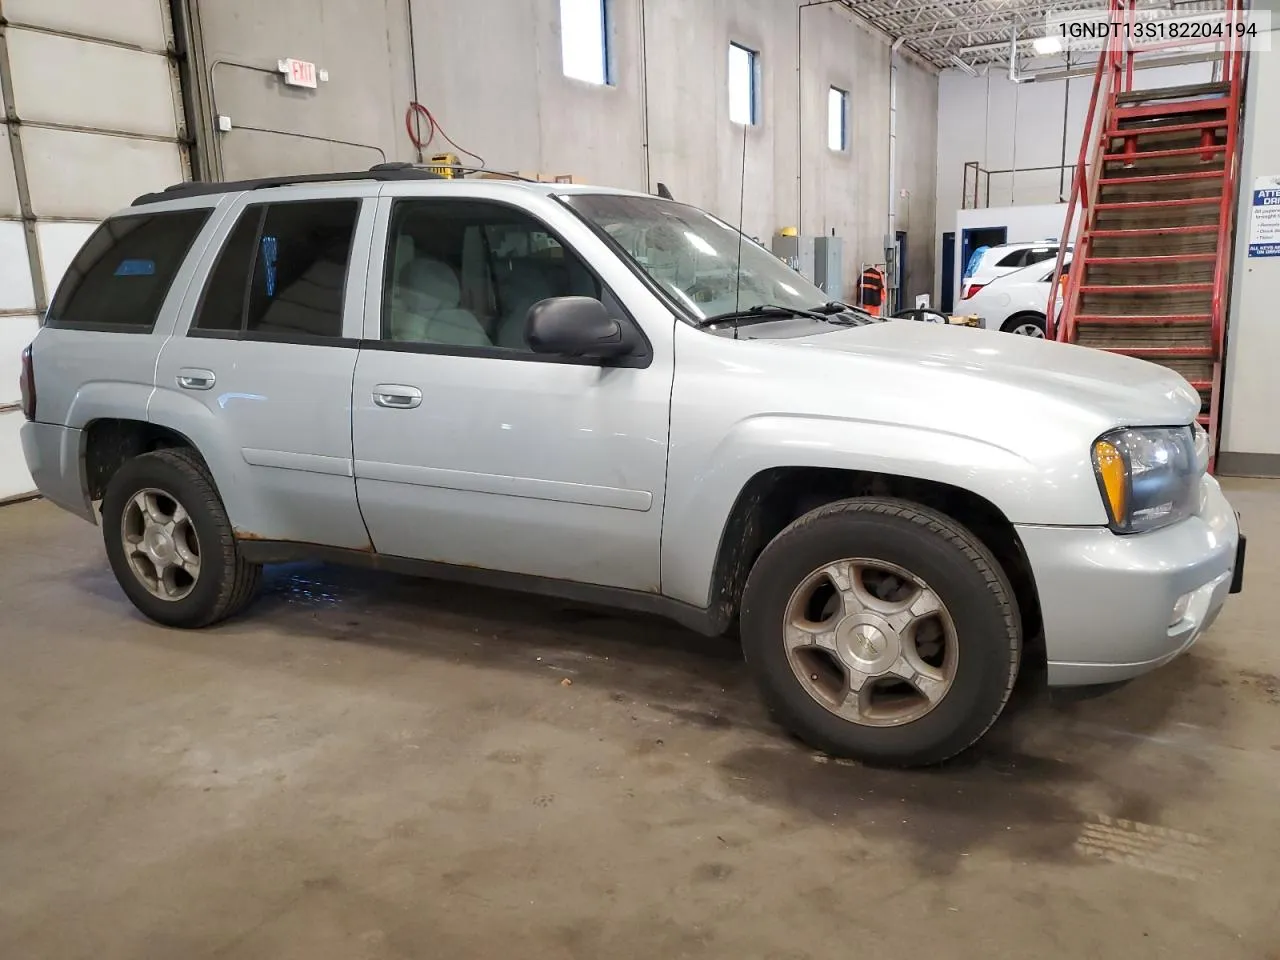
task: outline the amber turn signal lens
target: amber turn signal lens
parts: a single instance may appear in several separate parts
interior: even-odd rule
[[[1098,475],[1101,479],[1112,521],[1115,525],[1124,525],[1127,514],[1126,494],[1127,490],[1126,468],[1123,456],[1113,444],[1104,440],[1095,442],[1094,457]]]

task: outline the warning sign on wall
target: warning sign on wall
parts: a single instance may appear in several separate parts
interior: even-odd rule
[[[1248,257],[1280,257],[1280,176],[1263,176],[1255,178],[1252,194],[1252,203],[1249,232]]]

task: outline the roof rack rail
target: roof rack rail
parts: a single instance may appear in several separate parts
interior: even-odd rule
[[[401,161],[393,161],[375,165],[371,170],[378,171],[414,170],[432,173],[443,170],[461,174],[481,173],[490,175],[493,179],[501,179],[527,183],[546,183],[519,174],[501,170],[458,164],[425,162],[418,164]],[[435,174],[445,179],[452,179],[450,174]]]
[[[377,165],[366,171],[292,175],[237,181],[211,182],[188,182],[172,185],[159,192],[145,194],[136,198],[132,203],[134,207],[164,201],[301,184],[370,180],[381,181],[448,179],[425,168],[406,163],[386,163]]]

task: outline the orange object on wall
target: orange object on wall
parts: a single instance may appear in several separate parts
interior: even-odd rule
[[[879,317],[882,308],[886,288],[884,272],[875,266],[869,266],[862,273],[859,283],[859,303],[868,312]]]

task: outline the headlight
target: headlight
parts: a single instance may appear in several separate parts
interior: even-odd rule
[[[1197,425],[1192,427],[1122,429],[1103,435],[1093,445],[1092,459],[1099,488],[1106,506],[1111,528],[1117,533],[1140,533],[1171,524],[1194,514],[1198,501],[1198,486],[1208,462],[1208,441],[1204,430]]]

